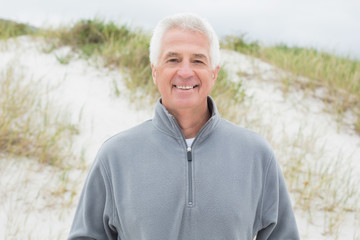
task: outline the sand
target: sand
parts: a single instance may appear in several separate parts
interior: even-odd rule
[[[80,134],[74,138],[74,153],[78,155],[84,152],[86,171],[76,167],[67,171],[68,188],[78,193],[73,197],[67,192],[60,194],[53,189],[59,189],[61,175],[58,170],[50,166],[44,166],[26,159],[7,159],[0,162],[0,239],[65,239],[68,233],[81,189],[89,168],[101,144],[112,135],[136,125],[152,117],[154,104],[150,103],[145,107],[139,108],[129,100],[129,93],[124,84],[121,72],[117,70],[111,70],[101,67],[101,62],[94,60],[86,60],[79,58],[67,46],[47,54],[43,51],[45,44],[41,39],[32,39],[28,37],[20,37],[15,40],[0,43],[0,73],[12,66],[16,73],[24,75],[24,81],[40,85],[38,89],[47,91],[46,98],[55,104],[56,110],[69,113],[69,120],[79,126]],[[316,152],[323,151],[321,158],[317,158],[318,164],[325,164],[329,161],[334,161],[334,156],[341,156],[341,163],[351,167],[355,175],[359,175],[360,145],[360,138],[349,125],[337,123],[336,116],[326,111],[326,105],[316,97],[301,90],[291,89],[284,95],[283,86],[278,80],[278,69],[268,64],[241,54],[229,51],[222,51],[223,64],[228,70],[232,80],[242,82],[246,92],[245,103],[239,107],[239,111],[244,111],[244,119],[240,125],[254,128],[265,136],[277,148],[286,141],[290,141],[295,136],[316,137],[316,142],[306,158],[310,160],[316,157]],[[313,222],[309,222],[309,216],[299,209],[295,209],[301,237],[308,240],[335,239],[335,236],[324,235],[324,218],[322,212],[313,212]],[[337,239],[360,239],[359,220],[353,221],[355,215],[350,213],[342,222]],[[277,156],[280,163],[286,162],[286,151],[277,151]],[[72,55],[69,64],[61,64],[58,58],[65,58]],[[118,85],[120,95],[116,96],[113,85]],[[239,77],[238,71],[246,73]]]

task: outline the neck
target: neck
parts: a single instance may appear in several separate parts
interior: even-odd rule
[[[206,102],[206,107],[202,107],[199,111],[199,109],[188,109],[178,110],[174,112],[172,112],[173,115],[177,121],[186,139],[190,138],[194,138],[209,119],[210,117],[210,113],[207,106]]]

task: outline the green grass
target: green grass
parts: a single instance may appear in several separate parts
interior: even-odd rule
[[[347,111],[350,111],[357,117],[353,124],[356,131],[360,134],[360,61],[353,60],[349,58],[341,57],[331,54],[311,49],[296,47],[289,47],[283,44],[270,47],[265,47],[258,44],[258,42],[252,42],[246,41],[243,35],[239,36],[229,36],[223,39],[222,43],[222,47],[233,50],[259,58],[291,73],[287,77],[284,83],[304,89],[313,90],[320,88],[326,89],[321,97],[325,102],[329,104],[329,110],[338,114],[340,120]]]
[[[7,39],[13,37],[17,37],[17,36],[33,34],[37,32],[37,29],[27,24],[19,23],[12,21],[8,20],[0,19],[0,39]]]
[[[216,102],[218,110],[221,116],[235,123],[239,123],[239,116],[237,115],[238,111],[234,111],[233,107],[239,107],[240,104],[244,102],[245,98],[245,89],[241,82],[235,82],[229,80],[228,75],[225,69],[221,68],[218,75],[216,82],[212,90],[211,95]]]
[[[34,159],[42,164],[50,165],[58,167],[65,167],[73,157],[71,151],[71,140],[73,135],[77,133],[77,128],[71,124],[69,122],[65,115],[52,111],[53,107],[48,101],[44,101],[41,97],[41,91],[36,87],[37,83],[31,82],[25,84],[22,76],[16,74],[20,69],[9,67],[6,71],[0,73],[0,113],[1,117],[0,122],[0,156],[7,159],[23,157]]]
[[[43,31],[43,34],[51,45],[51,50],[64,46],[70,46],[75,51],[81,53],[82,57],[87,58],[93,57],[100,58],[103,62],[105,67],[112,68],[118,68],[122,70],[124,74],[127,87],[131,92],[133,98],[145,95],[149,95],[155,98],[158,97],[157,91],[152,81],[150,64],[148,51],[149,45],[150,35],[139,29],[134,29],[125,25],[118,25],[113,22],[108,22],[98,19],[80,20],[71,27],[64,27],[56,29]],[[137,94],[143,90],[144,94]]]
[[[292,137],[284,149],[284,140],[279,141],[279,143],[274,145],[279,154],[277,154],[282,160],[283,171],[289,190],[295,198],[295,206],[308,214],[309,221],[313,223],[317,222],[316,216],[314,216],[314,212],[322,210],[325,221],[323,226],[325,235],[334,235],[338,233],[347,213],[356,213],[360,211],[360,206],[357,200],[360,196],[360,193],[357,188],[359,182],[353,182],[355,176],[352,170],[352,167],[342,155],[325,157],[324,147],[315,147],[319,138],[318,136],[306,136],[299,130],[298,134]]]
[[[49,42],[53,43],[53,49],[63,46],[71,46],[75,51],[79,51],[84,58],[95,57],[102,59],[105,67],[112,68],[118,68],[123,71],[126,85],[131,93],[132,100],[139,100],[143,99],[155,101],[160,96],[152,80],[149,56],[149,49],[150,35],[140,29],[132,29],[128,26],[124,25],[117,25],[113,22],[107,22],[97,19],[91,20],[82,20],[76,23],[71,27],[52,30],[45,32]],[[212,92],[212,96],[219,101],[219,111],[226,115],[230,116],[228,109],[229,104],[236,104],[242,101],[245,95],[240,83],[234,83],[227,78],[227,74],[224,70],[220,70],[216,85]],[[115,84],[114,92],[119,95],[118,91]]]
[[[50,51],[63,46],[69,46],[82,57],[87,59],[91,58],[100,59],[104,67],[121,69],[127,86],[131,93],[132,100],[154,100],[160,96],[152,80],[148,51],[150,35],[142,30],[97,19],[80,21],[72,25],[54,29],[46,29],[37,33],[47,40]],[[323,152],[313,152],[318,138],[309,136],[305,137],[300,131],[299,136],[295,136],[291,139],[284,139],[274,145],[281,158],[287,160],[282,162],[285,177],[290,190],[295,198],[296,207],[303,209],[311,215],[314,209],[323,211],[327,222],[324,228],[324,232],[332,235],[336,233],[343,220],[343,215],[350,211],[359,211],[358,204],[352,203],[352,198],[357,198],[358,192],[351,181],[351,175],[342,172],[343,159],[335,158],[327,164],[315,164],[312,162],[323,158]],[[286,84],[299,88],[313,90],[322,87],[326,90],[323,100],[329,103],[329,107],[334,107],[336,113],[341,116],[348,110],[356,114],[358,121],[354,122],[355,128],[360,132],[360,112],[359,108],[360,97],[359,62],[347,58],[343,58],[313,50],[282,45],[271,47],[263,47],[257,42],[247,42],[244,35],[239,37],[229,36],[222,41],[222,47],[238,51],[261,59],[290,72]],[[5,119],[0,128],[0,145],[5,147],[1,154],[39,156],[40,161],[49,164],[57,164],[49,155],[59,150],[50,144],[57,142],[56,137],[67,136],[73,131],[71,126],[57,123],[50,123],[50,116],[49,107],[41,111],[44,124],[39,133],[35,133],[33,139],[47,139],[43,140],[29,141],[22,137],[21,132],[31,133],[31,120],[23,121],[25,128],[21,131],[11,125],[16,122]],[[223,117],[237,123],[244,124],[246,116],[247,106],[242,106],[246,91],[240,82],[229,81],[225,68],[220,71],[216,84],[211,94],[215,98],[219,111]],[[9,102],[14,102],[13,106],[7,107],[2,107],[1,111],[12,109],[20,119],[31,119],[24,117],[34,113],[18,114],[25,109],[32,109],[40,104],[26,105],[32,102],[38,102],[32,97],[28,100],[21,98],[33,95],[22,91],[18,97],[10,98],[17,95],[10,94],[6,95]],[[8,81],[1,84],[1,89],[20,89],[12,72],[10,69],[4,76]],[[40,149],[31,143],[39,141],[49,143],[41,149],[50,149],[48,154],[27,153],[27,149]],[[68,64],[72,59],[58,58],[59,63]],[[53,135],[47,136],[50,125],[60,127],[50,131]],[[255,123],[249,122],[244,125],[253,129]],[[15,143],[21,143],[17,146],[28,146],[18,151]],[[114,82],[114,91],[118,96],[120,93]],[[267,126],[259,126],[259,128],[266,128],[270,135],[271,129]],[[306,159],[310,154],[314,159]],[[302,77],[309,79],[305,82]],[[65,187],[68,180],[64,181]]]
[[[222,49],[223,48],[234,50],[242,53],[248,55],[256,55],[258,54],[260,50],[260,46],[258,42],[256,41],[247,41],[246,38],[246,34],[242,34],[239,36],[229,35],[224,37],[221,42],[220,44]]]

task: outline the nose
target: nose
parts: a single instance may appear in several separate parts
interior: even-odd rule
[[[179,68],[177,73],[178,73],[179,76],[185,79],[192,77],[194,74],[193,69],[191,67],[190,62],[186,61],[183,61]]]

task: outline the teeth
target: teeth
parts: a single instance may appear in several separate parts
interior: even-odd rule
[[[188,89],[192,89],[195,87],[193,86],[176,86],[176,88],[180,89],[184,89],[184,90]]]

